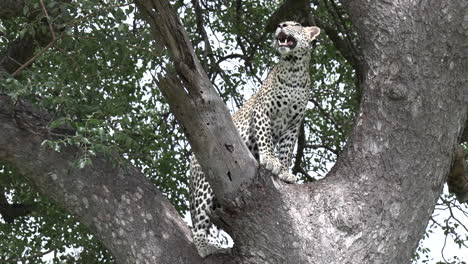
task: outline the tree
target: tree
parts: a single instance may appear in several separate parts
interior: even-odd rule
[[[5,94],[0,97],[0,161],[8,166],[2,171],[10,177],[2,184],[18,190],[22,183],[15,183],[19,174],[32,183],[37,190],[83,223],[120,263],[407,263],[411,258],[423,233],[450,169],[454,150],[461,138],[467,116],[466,61],[467,27],[463,17],[468,7],[463,1],[389,2],[349,0],[340,4],[330,1],[286,1],[280,6],[259,1],[225,3],[192,1],[193,9],[185,9],[183,1],[150,0],[136,0],[137,14],[129,4],[108,3],[97,12],[92,0],[71,4],[66,1],[39,2],[5,1],[0,15],[6,36],[5,53],[1,60],[2,88]],[[351,89],[339,94],[346,99],[329,103],[343,106],[342,115],[331,115],[321,109],[326,104],[319,100],[313,102],[322,117],[334,126],[333,144],[321,144],[332,153],[340,153],[336,163],[325,179],[298,185],[288,185],[277,180],[266,170],[259,168],[239,138],[221,96],[237,105],[242,99],[234,88],[246,80],[222,68],[222,61],[234,58],[244,60],[246,76],[256,76],[258,67],[273,62],[268,52],[265,33],[278,22],[292,18],[322,27],[328,37],[316,48],[326,54],[341,52],[333,58],[316,56],[338,74],[329,73],[324,82],[346,83]],[[217,255],[201,260],[191,243],[189,230],[177,211],[184,211],[182,176],[152,178],[152,171],[183,174],[187,166],[176,161],[187,157],[187,146],[180,144],[180,136],[168,136],[171,129],[184,131],[223,208],[216,216],[220,225],[232,235],[236,244],[231,255]],[[220,47],[212,48],[204,23],[209,20],[211,33],[231,29],[222,36],[228,43],[234,34],[239,50],[225,55]],[[294,169],[309,181],[310,156],[303,153],[314,147],[303,133]],[[167,101],[182,127],[168,125],[173,119],[166,106],[144,98],[143,89],[148,89],[158,99]],[[142,81],[146,68],[137,64],[159,69],[153,78],[164,97],[147,82]],[[309,123],[315,115],[309,112],[304,131],[320,130],[328,125]],[[183,27],[173,9],[187,13]],[[157,155],[163,162],[151,168],[151,155]],[[156,182],[171,200],[171,204],[148,178]],[[354,125],[346,120],[352,118],[360,102]],[[124,21],[134,14],[132,28]],[[21,214],[30,213],[30,205],[18,204],[27,210]],[[252,19],[270,14],[267,21]],[[350,65],[355,69],[355,79],[351,74]],[[339,65],[346,59],[348,67]],[[334,76],[340,76],[338,81],[330,80]],[[242,20],[259,24],[243,24]],[[346,136],[346,147],[341,151]]]

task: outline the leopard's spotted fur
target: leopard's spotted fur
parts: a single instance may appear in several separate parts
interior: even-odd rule
[[[321,31],[316,27],[303,27],[295,22],[288,21],[279,24],[275,34],[274,44],[280,55],[280,61],[270,72],[259,91],[238,111],[233,116],[234,122],[247,146],[259,163],[270,170],[282,180],[291,183],[296,182],[296,177],[289,172],[292,153],[296,141],[300,123],[304,116],[309,94],[310,79],[309,74],[310,52],[311,42]],[[195,158],[192,158],[191,166],[190,201],[190,207],[193,226],[192,230],[195,244],[199,253],[203,257],[211,254],[225,251],[229,246],[229,235],[215,226],[210,220],[208,212],[214,209],[213,196],[212,190]]]

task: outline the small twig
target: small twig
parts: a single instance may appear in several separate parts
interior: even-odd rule
[[[50,22],[50,18],[43,2],[43,0],[40,0],[40,3],[43,11],[47,20],[47,21],[49,28],[50,31],[52,35],[53,40],[54,39],[56,39],[56,36],[51,23]]]
[[[192,4],[194,8],[197,28],[198,33],[200,34],[204,43],[204,48],[202,52],[203,54],[203,58],[201,58],[202,65],[207,73],[208,73],[208,75],[212,74],[208,71],[208,60],[212,62],[213,62],[213,51],[210,43],[209,38],[204,26],[203,11],[198,0],[192,0]]]
[[[32,57],[26,62],[19,67],[12,75],[14,77],[18,75],[23,69],[27,67],[34,62],[37,58],[43,54],[50,48],[54,45],[57,40],[56,36],[51,23],[50,22],[50,18],[44,5],[43,0],[40,0],[40,3],[45,16],[52,36],[52,40],[46,45],[44,49],[43,49],[38,53]]]
[[[216,64],[219,64],[224,61],[229,59],[238,58],[245,60],[246,58],[247,57],[243,54],[232,53],[234,54],[230,54],[225,56],[220,56],[216,62]]]
[[[441,256],[443,260],[447,263],[448,263],[448,262],[445,257],[444,252],[446,246],[448,235],[449,234],[447,234],[444,239],[444,243],[442,248],[441,251]]]
[[[325,149],[329,151],[338,156],[339,152],[335,150],[329,146],[328,146],[324,144],[306,144],[305,147],[306,148],[316,149],[321,148]]]
[[[56,41],[56,39],[53,39],[47,46],[38,53],[32,57],[25,63],[18,68],[12,75],[14,77],[18,75],[23,69],[29,66],[33,62],[40,56],[44,53],[50,48],[53,46]]]
[[[318,101],[313,98],[310,98],[310,100],[314,105],[320,111],[324,117],[331,121],[331,122],[334,126],[340,133],[344,134],[342,127],[319,103]]]
[[[297,170],[297,172],[302,174],[308,178],[309,178],[309,180],[310,182],[318,180],[306,172],[304,168],[300,167]]]

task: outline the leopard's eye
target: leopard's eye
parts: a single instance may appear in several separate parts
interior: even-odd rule
[[[295,26],[301,26],[301,24],[300,23],[296,23]]]

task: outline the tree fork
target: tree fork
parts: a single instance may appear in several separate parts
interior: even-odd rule
[[[468,101],[466,84],[468,80],[467,41],[467,26],[464,20],[468,4],[461,1],[386,2],[353,0],[344,2],[357,29],[366,66],[361,110],[345,150],[325,180],[303,185],[288,185],[271,180],[270,172],[260,169],[257,179],[254,173],[239,178],[247,183],[251,196],[242,209],[227,216],[236,244],[232,255],[214,256],[201,260],[191,244],[188,229],[169,202],[138,172],[132,168],[114,168],[102,155],[93,160],[93,167],[77,170],[70,167],[79,150],[69,147],[58,153],[42,148],[41,143],[48,137],[43,132],[43,120],[36,109],[23,110],[21,105],[14,106],[8,97],[0,96],[0,159],[16,167],[43,193],[76,216],[93,231],[120,263],[394,263],[408,263],[426,226],[449,170],[453,151],[466,121]],[[151,17],[150,22],[156,40],[168,41],[178,76],[171,84],[180,85],[197,98],[205,85],[209,86],[188,42],[182,27],[172,11],[155,13],[155,7],[170,7],[167,1],[138,1],[140,10]],[[215,193],[222,196],[227,184],[217,177],[224,174],[213,173],[208,179],[216,188]],[[229,156],[214,156],[212,160],[201,159],[200,163],[207,169],[211,163],[220,163]],[[219,110],[219,123],[229,119],[224,110]],[[229,136],[235,138],[235,129],[227,120]],[[214,141],[218,149],[227,148],[222,142]],[[169,22],[169,27],[177,31],[159,30]],[[196,135],[192,127],[184,125],[189,134]],[[214,96],[211,104],[223,104]],[[239,183],[234,189],[245,186]]]
[[[458,57],[463,53],[463,43],[468,37],[446,29],[461,27],[463,15],[457,20],[432,22],[432,16],[447,17],[436,12],[452,12],[460,14],[464,4],[426,2],[422,8],[411,3],[381,3],[358,1],[349,1],[346,5],[357,28],[362,46],[365,69],[364,95],[359,116],[347,147],[327,178],[315,183],[298,186],[277,185],[279,192],[269,191],[268,183],[258,188],[266,192],[258,196],[259,203],[247,204],[240,214],[232,218],[231,224],[234,238],[237,242],[235,252],[245,264],[271,259],[278,263],[285,260],[301,263],[406,263],[411,257],[428,221],[449,169],[451,154],[466,117],[467,93],[462,87],[467,75],[465,62]],[[191,50],[173,44],[172,37],[163,35],[174,57],[179,56],[179,50]],[[429,41],[428,36],[437,29],[446,36],[436,43]],[[184,82],[191,79],[175,58],[176,69]],[[425,50],[437,52],[432,57],[417,52]],[[274,231],[267,228],[274,222],[280,223]],[[195,60],[196,73],[203,72]],[[448,68],[456,69],[448,73],[439,70]],[[216,186],[214,178],[208,175],[208,180]],[[457,48],[449,47],[448,38]],[[188,133],[198,133],[187,126]],[[159,29],[160,33],[172,31]],[[411,74],[416,69],[420,75]],[[184,83],[190,91],[191,84]],[[160,15],[172,14],[159,11]],[[198,160],[203,166],[206,161]],[[277,238],[273,233],[282,234]]]

